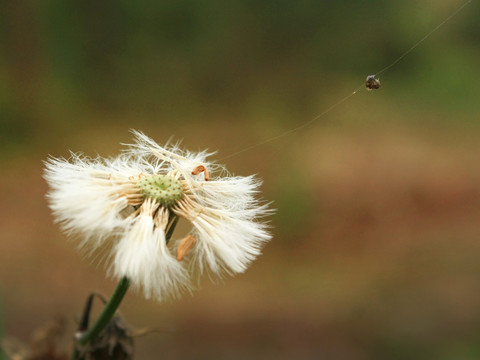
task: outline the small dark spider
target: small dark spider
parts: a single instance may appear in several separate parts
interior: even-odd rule
[[[376,78],[375,79],[375,75],[371,75],[367,76],[365,85],[367,90],[379,89],[381,85],[380,80]]]

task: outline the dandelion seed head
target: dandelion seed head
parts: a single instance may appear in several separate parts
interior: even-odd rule
[[[178,297],[181,293],[194,289],[198,274],[207,274],[212,278],[220,278],[227,274],[232,275],[243,272],[260,253],[263,246],[271,237],[263,218],[271,214],[267,204],[258,199],[260,181],[254,176],[243,177],[230,175],[223,166],[218,165],[208,159],[213,153],[182,151],[178,144],[163,148],[142,133],[134,131],[136,141],[117,157],[89,159],[75,154],[69,160],[51,158],[46,163],[45,177],[51,189],[47,197],[56,220],[69,235],[75,233],[80,235],[80,245],[90,256],[107,245],[111,252],[107,257],[108,274],[115,278],[129,277],[133,288],[142,291],[146,298],[153,298],[159,301]],[[170,228],[180,217],[191,223],[191,231],[182,239],[170,238]]]

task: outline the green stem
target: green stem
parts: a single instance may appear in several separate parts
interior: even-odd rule
[[[85,345],[95,339],[107,325],[112,318],[123,299],[129,287],[130,283],[129,279],[127,277],[123,277],[118,284],[113,294],[96,321],[90,329],[80,335],[76,342],[80,345]],[[166,243],[168,243],[178,222],[178,216],[174,215],[170,220],[166,234]],[[72,358],[74,360],[80,359],[80,353],[79,348],[75,347]],[[92,306],[90,304],[86,306]]]
[[[168,244],[172,236],[179,219],[179,217],[175,215],[173,215],[173,218],[170,224],[169,223],[169,227],[166,232],[166,243]]]
[[[129,287],[130,283],[129,278],[123,277],[118,284],[112,296],[104,308],[102,312],[96,321],[93,325],[88,331],[81,335],[78,341],[79,344],[84,345],[98,336],[112,318],[126,293]]]
[[[129,287],[130,283],[129,279],[127,277],[123,277],[119,282],[115,290],[107,304],[105,306],[102,312],[93,325],[89,330],[82,334],[80,336],[77,340],[77,343],[81,345],[86,345],[97,337],[106,326],[112,318],[123,299]],[[75,360],[80,359],[79,349],[75,348],[72,358]]]

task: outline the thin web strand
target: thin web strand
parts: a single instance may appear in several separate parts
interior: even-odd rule
[[[375,74],[377,76],[386,71],[395,65],[412,51],[418,46],[422,43],[441,27],[457,14],[465,7],[469,4],[470,4],[472,0],[468,0],[462,5],[458,8],[452,13],[444,20],[428,33],[410,48],[396,59],[396,60]]]
[[[260,142],[253,145],[248,146],[245,148],[220,159],[218,160],[224,160],[233,157],[242,153],[263,145],[265,144],[286,136],[290,134],[300,130],[310,125],[329,112],[356,94],[360,90],[365,86],[363,84],[353,92],[347,96],[343,98],[331,106],[315,117],[308,121],[296,127],[286,131],[278,135],[264,140]]]
[[[283,137],[287,136],[304,128],[310,125],[341,104],[349,99],[364,87],[366,86],[363,84],[354,91],[334,104],[312,119],[298,126],[273,137],[264,140],[260,142],[246,147],[238,151],[219,159],[221,161],[238,155]],[[468,0],[460,6],[446,18],[417,42],[390,64],[374,74],[375,77],[388,70],[395,65],[422,43],[434,33],[449,21],[468,5],[472,2],[472,0]]]

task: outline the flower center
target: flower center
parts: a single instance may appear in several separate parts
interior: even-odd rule
[[[157,200],[165,207],[170,207],[183,197],[183,188],[180,181],[170,176],[156,174],[158,175],[143,176],[135,183],[142,191],[145,195],[146,198],[152,198]]]

